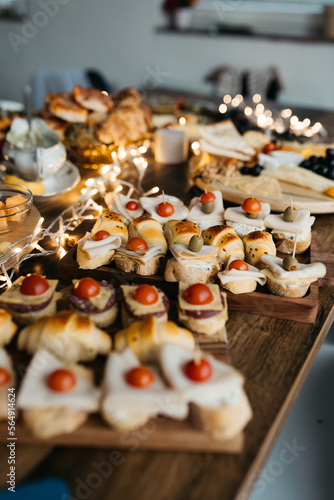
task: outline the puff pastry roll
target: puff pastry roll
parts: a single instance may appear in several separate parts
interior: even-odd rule
[[[102,230],[109,232],[112,236],[118,236],[121,238],[122,244],[125,244],[128,238],[128,232],[123,216],[115,212],[105,211],[99,216],[94,225],[91,232],[93,235]]]
[[[179,344],[189,349],[193,350],[195,347],[194,337],[189,330],[180,327],[175,323],[171,321],[159,322],[156,317],[151,316],[142,321],[136,321],[126,328],[117,333],[114,340],[114,347],[117,351],[121,352],[128,347],[132,349],[138,358],[143,362],[154,362],[157,358],[157,350],[159,346],[167,342]]]
[[[271,234],[267,232],[263,231],[254,231],[247,234],[242,240],[244,244],[245,250],[245,257],[247,262],[252,265],[259,268],[263,268],[263,264],[261,261],[261,255],[269,255],[276,256],[276,247]]]
[[[169,220],[165,225],[164,230],[164,234],[167,240],[169,246],[173,244],[188,244],[193,235],[200,235],[200,230],[198,226],[194,222],[190,221]]]
[[[6,310],[2,309],[0,309],[0,347],[1,347],[8,344],[9,343],[16,332],[18,327],[17,326],[12,320],[12,316]]]
[[[150,217],[146,216],[142,216],[135,219],[130,223],[129,230],[129,238],[135,237],[139,237],[145,240],[148,245],[156,245],[161,247],[164,254],[167,252],[167,243],[163,232],[162,225],[156,220]]]
[[[232,227],[225,225],[217,225],[209,228],[202,232],[202,236],[204,240],[204,244],[209,245],[215,245],[218,249],[218,256],[225,266],[228,261],[231,255],[238,259],[244,260],[244,246],[242,240],[237,236],[235,231]]]
[[[60,359],[65,362],[92,361],[98,354],[107,355],[111,349],[111,340],[110,336],[95,325],[92,319],[80,315],[74,312],[67,311],[63,311],[51,317],[41,319],[35,323],[23,329],[20,333],[18,339],[18,348],[21,350],[25,349],[30,355],[38,349],[44,347],[54,354]]]

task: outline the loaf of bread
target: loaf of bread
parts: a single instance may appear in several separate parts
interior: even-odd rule
[[[267,232],[263,231],[254,231],[247,234],[243,239],[245,249],[245,253],[246,261],[250,264],[256,267],[260,268],[264,267],[261,261],[261,255],[269,255],[276,256],[276,247],[271,234]]]
[[[91,361],[99,354],[106,355],[111,349],[111,339],[109,335],[97,327],[91,319],[69,311],[63,311],[51,317],[41,319],[35,323],[23,329],[18,336],[18,348],[21,350],[25,349],[30,355],[40,348],[44,347],[54,354],[60,359],[66,362]]]
[[[137,357],[143,362],[156,361],[157,352],[157,348],[164,343],[169,342],[181,345],[190,349],[194,349],[195,345],[193,335],[187,329],[179,327],[177,324],[171,321],[159,322],[156,317],[151,316],[142,321],[137,321],[133,323],[127,328],[120,331],[116,334],[114,341],[114,348],[120,352],[129,347],[133,350]]]
[[[200,230],[198,226],[194,222],[190,221],[170,220],[166,222],[164,229],[164,234],[169,246],[173,244],[188,244],[193,235],[200,235]]]
[[[244,248],[242,240],[237,236],[235,231],[232,227],[225,225],[216,225],[209,228],[202,232],[202,236],[204,240],[204,244],[209,245],[215,245],[218,249],[218,256],[225,266],[231,256],[234,256],[235,258],[243,260],[244,258]]]
[[[8,344],[11,340],[17,330],[17,325],[12,321],[12,317],[11,314],[4,309],[0,309],[0,347],[1,347]]]
[[[128,232],[123,216],[115,212],[105,211],[99,216],[94,225],[91,232],[93,235],[102,230],[109,232],[112,236],[118,236],[121,238],[122,244],[126,244],[128,237]]]
[[[146,216],[142,216],[135,219],[130,223],[129,228],[129,238],[135,237],[139,237],[145,240],[148,245],[156,245],[160,246],[163,250],[164,255],[167,251],[167,244],[161,224],[153,218]]]

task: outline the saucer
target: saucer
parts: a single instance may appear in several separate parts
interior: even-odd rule
[[[67,192],[74,188],[78,183],[81,177],[78,168],[74,164],[67,160],[66,160],[64,164],[58,171],[56,174],[46,178],[42,182],[45,189],[44,193],[36,194],[34,196],[34,200],[42,200],[46,198],[56,196]]]

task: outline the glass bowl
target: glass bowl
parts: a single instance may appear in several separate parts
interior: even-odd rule
[[[24,186],[13,184],[0,184],[0,234],[4,234],[13,230],[20,226],[30,212],[33,202],[33,196],[30,190]]]

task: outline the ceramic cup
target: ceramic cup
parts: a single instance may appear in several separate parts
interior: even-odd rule
[[[188,158],[189,146],[189,142],[186,134],[184,131],[171,129],[160,129],[155,134],[155,161],[162,164],[176,164],[185,162]]]

